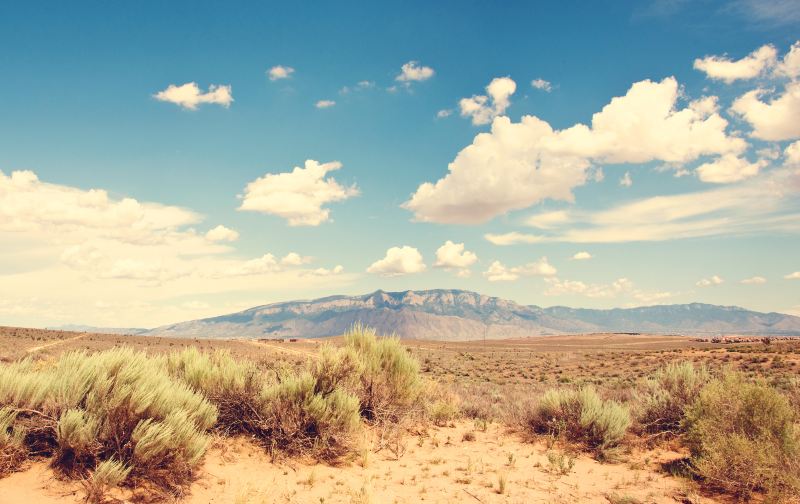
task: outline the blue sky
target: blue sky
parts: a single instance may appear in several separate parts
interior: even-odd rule
[[[123,6],[106,2],[8,4],[0,23],[0,324],[41,326],[68,323],[148,326],[223,313],[273,301],[385,289],[464,288],[529,304],[604,307],[697,301],[800,314],[800,204],[800,83],[800,5],[796,0],[727,2],[665,0],[654,2],[510,2],[298,3],[140,2]]]

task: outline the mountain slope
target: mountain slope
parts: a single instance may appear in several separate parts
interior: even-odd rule
[[[728,307],[696,303],[607,310],[577,309],[562,307],[542,308],[467,291],[439,290],[392,292],[377,291],[363,296],[334,296],[308,301],[291,301],[255,307],[238,313],[158,327],[144,334],[167,336],[222,338],[237,337],[261,338],[320,337],[343,334],[353,323],[362,322],[385,334],[393,333],[403,338],[447,340],[495,339],[553,334],[599,332],[638,332],[694,334],[800,334],[800,317],[775,313],[760,313],[737,307]]]

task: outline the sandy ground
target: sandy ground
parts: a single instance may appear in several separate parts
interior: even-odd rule
[[[423,501],[433,503],[533,503],[618,502],[679,503],[685,483],[660,471],[659,464],[681,456],[674,452],[659,451],[629,455],[624,463],[602,464],[585,455],[578,456],[572,469],[558,470],[556,456],[564,452],[541,443],[527,443],[495,424],[489,425],[486,431],[475,431],[475,441],[463,440],[464,434],[474,430],[473,423],[459,422],[456,426],[432,429],[425,437],[406,436],[401,444],[405,451],[398,459],[394,450],[364,453],[340,467],[289,460],[272,463],[268,454],[245,439],[224,439],[210,450],[197,480],[192,486],[189,495],[178,501],[193,504],[227,503],[244,504],[280,503],[399,503]],[[0,480],[0,502],[7,504],[57,503],[68,504],[83,502],[80,484],[57,481],[44,461],[33,463],[27,470]],[[706,498],[693,502],[715,502]]]

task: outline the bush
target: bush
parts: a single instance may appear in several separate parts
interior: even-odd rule
[[[702,388],[709,381],[709,374],[706,368],[702,366],[695,368],[691,362],[672,362],[658,370],[644,382],[642,391],[636,394],[637,416],[638,430],[645,433],[670,436],[679,434],[685,411],[694,402]]]
[[[201,352],[194,346],[181,351],[169,354],[165,359],[165,365],[171,375],[183,381],[210,400],[218,409],[217,429],[228,434],[247,432],[252,433],[253,425],[257,420],[258,397],[265,385],[265,380],[261,372],[252,362],[235,360],[228,351]]]
[[[618,445],[631,423],[630,415],[627,409],[616,402],[601,399],[592,387],[587,386],[577,390],[549,390],[539,400],[528,414],[526,420],[527,426],[536,433],[563,436],[569,441],[581,443],[601,454],[607,449]]]
[[[360,426],[359,403],[357,398],[337,386],[331,386],[309,372],[302,372],[298,374],[291,373],[282,375],[278,383],[265,389],[262,394],[261,422],[258,426],[264,438],[269,439],[274,446],[294,454],[311,454],[324,459],[335,459],[347,453],[353,446],[355,435]]]
[[[688,410],[686,416],[687,443],[691,451],[694,470],[710,484],[723,490],[745,497],[756,491],[765,491],[777,498],[800,493],[800,437],[797,430],[795,413],[786,398],[772,388],[758,382],[749,382],[739,373],[727,372],[720,378],[712,381],[703,388],[694,404]]]
[[[13,427],[17,416],[16,410],[4,406],[0,410],[0,477],[17,470],[24,461],[26,457],[26,450],[24,446],[24,433],[21,429]]]
[[[359,400],[361,415],[369,421],[380,423],[385,422],[397,422],[418,404],[423,387],[419,372],[419,363],[410,355],[396,337],[377,337],[375,330],[356,323],[345,335],[345,352],[352,352],[359,363],[359,371],[354,388],[355,393]]]
[[[159,360],[127,348],[119,348],[93,354],[78,352],[65,354],[50,368],[38,369],[29,361],[0,366],[0,404],[4,412],[5,434],[19,439],[23,431],[25,451],[54,455],[54,466],[69,476],[86,478],[92,469],[109,467],[102,463],[113,459],[127,467],[123,484],[142,484],[154,486],[156,490],[176,491],[190,479],[207,446],[206,430],[213,426],[217,417],[217,409],[188,385],[169,376]]]

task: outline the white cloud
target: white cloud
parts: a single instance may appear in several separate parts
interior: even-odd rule
[[[626,171],[623,177],[619,180],[619,185],[625,187],[631,187],[633,184],[633,182],[629,171]]]
[[[321,109],[329,108],[335,106],[336,102],[332,100],[320,100],[316,102],[315,107]]]
[[[572,257],[573,260],[587,260],[592,258],[592,256],[589,252],[583,251],[574,254]]]
[[[212,241],[195,229],[204,217],[188,209],[125,197],[113,197],[101,189],[82,189],[40,181],[33,172],[15,172],[8,176],[0,172],[0,261],[6,268],[2,273],[3,297],[8,303],[4,321],[11,325],[36,326],[75,323],[108,326],[148,327],[228,311],[237,311],[270,300],[286,299],[287,293],[301,298],[321,288],[330,289],[352,283],[353,275],[322,278],[308,272],[315,271],[305,266],[274,265],[274,259],[245,260],[232,258],[232,245]],[[211,307],[205,311],[190,311],[182,303],[200,292]],[[256,283],[247,273],[261,275]]]
[[[736,182],[749,178],[755,177],[761,169],[768,165],[768,161],[762,159],[751,164],[747,159],[731,154],[727,154],[711,161],[700,165],[696,170],[698,177],[701,181],[712,183],[724,184]]]
[[[424,81],[429,79],[435,74],[433,68],[421,65],[416,61],[410,61],[402,65],[401,69],[401,73],[396,76],[395,81],[406,83]]]
[[[541,229],[551,229],[569,221],[570,219],[568,212],[562,210],[556,211],[544,212],[530,216],[524,220],[524,223],[529,226]]]
[[[539,78],[538,78],[531,81],[531,86],[537,89],[542,90],[548,93],[552,91],[552,85],[549,81]]]
[[[708,287],[713,286],[720,285],[724,283],[724,279],[716,275],[706,278],[702,278],[701,280],[697,281],[695,285],[699,287]]]
[[[332,177],[325,177],[328,172],[340,169],[342,165],[337,161],[321,164],[314,160],[306,160],[304,168],[296,167],[290,172],[267,174],[247,185],[239,210],[260,212],[279,216],[286,219],[290,226],[316,226],[329,220],[330,210],[322,206],[328,203],[342,201],[358,194],[356,186],[343,187]]]
[[[542,240],[536,235],[524,234],[515,231],[503,234],[496,234],[488,233],[484,235],[484,238],[492,244],[500,246],[507,246],[522,243],[536,243]]]
[[[548,261],[547,257],[543,257],[536,261],[515,267],[507,267],[499,261],[493,261],[487,270],[483,274],[486,279],[491,282],[504,281],[515,281],[521,277],[538,276],[551,276],[556,274],[557,270]]]
[[[384,258],[373,263],[367,270],[368,273],[378,274],[384,276],[389,277],[422,272],[426,269],[422,256],[417,249],[409,246],[393,247],[388,249]]]
[[[437,112],[436,117],[442,119],[440,118],[445,118],[450,116],[452,114],[452,110],[450,109],[442,109]]]
[[[275,81],[290,78],[295,71],[295,69],[291,67],[279,65],[276,65],[268,70],[267,74],[270,81]]]
[[[207,232],[205,236],[207,240],[214,242],[225,241],[229,242],[236,241],[239,237],[239,233],[236,231],[226,227],[227,226],[219,225],[212,229]]]
[[[308,271],[303,274],[320,277],[325,277],[339,275],[343,273],[344,269],[343,265],[338,265],[331,269],[325,268],[318,268]]]
[[[516,90],[516,83],[509,77],[494,78],[486,88],[487,95],[474,95],[469,98],[464,98],[459,101],[460,113],[462,117],[470,117],[473,125],[481,125],[490,123],[495,117],[503,115],[510,104],[510,97]]]
[[[751,136],[758,139],[770,141],[779,141],[800,138],[800,87],[800,81],[788,83],[782,94],[767,102],[760,99],[767,92],[764,88],[751,91],[736,99],[730,109],[734,113],[743,117],[753,128]]]
[[[615,98],[593,117],[591,128],[580,123],[565,130],[553,130],[549,124],[533,116],[524,116],[518,124],[503,116],[495,118],[490,132],[477,134],[472,144],[463,149],[449,166],[449,173],[435,183],[423,183],[403,206],[414,213],[417,221],[469,224],[481,223],[510,211],[526,208],[545,199],[573,201],[572,189],[586,183],[592,163],[643,163],[655,160],[685,164],[703,155],[740,153],[746,149],[748,143],[726,133],[728,122],[716,112],[715,97],[698,100],[681,109],[676,108],[679,93],[678,82],[672,77],[659,82],[643,81],[634,84],[625,96]]]
[[[797,280],[800,279],[800,271],[796,271],[796,272],[791,273],[784,276],[785,279],[793,280]]]
[[[544,279],[548,286],[544,293],[549,296],[576,295],[592,298],[612,299],[624,296],[645,304],[650,304],[668,299],[676,295],[667,291],[653,291],[638,289],[630,279],[620,278],[609,284],[596,284],[573,280],[553,278]]]
[[[697,192],[650,197],[619,204],[606,209],[574,210],[566,212],[536,235],[524,235],[527,242],[609,243],[639,241],[657,241],[707,236],[738,235],[771,232],[800,233],[800,171],[796,168],[783,167],[774,169],[761,176],[738,183]]]
[[[781,63],[779,63],[775,70],[775,74],[778,76],[787,77],[791,79],[797,79],[800,75],[800,41],[797,41],[792,45],[790,49],[784,57]]]
[[[222,106],[228,108],[233,101],[232,93],[232,89],[230,85],[210,85],[208,92],[202,92],[194,81],[178,86],[171,84],[165,89],[153,95],[153,97],[160,101],[173,103],[185,109],[194,110],[201,104],[217,104]]]
[[[740,281],[741,284],[750,285],[763,284],[767,283],[767,279],[761,276],[752,276],[754,277],[747,278]]]
[[[305,257],[295,252],[290,252],[281,259],[280,264],[286,266],[298,266],[312,262],[312,257]]]
[[[470,251],[465,250],[464,243],[457,243],[447,240],[436,252],[436,261],[433,267],[449,270],[454,270],[461,277],[468,277],[470,273],[469,267],[473,265],[478,259],[477,255]]]
[[[788,145],[784,151],[784,155],[786,164],[790,166],[800,166],[800,140]]]
[[[777,60],[777,49],[771,45],[764,45],[744,58],[734,61],[724,56],[707,56],[701,59],[699,58],[694,61],[694,68],[704,72],[709,78],[723,81],[729,84],[736,80],[752,79],[764,74],[767,70],[775,65]]]

